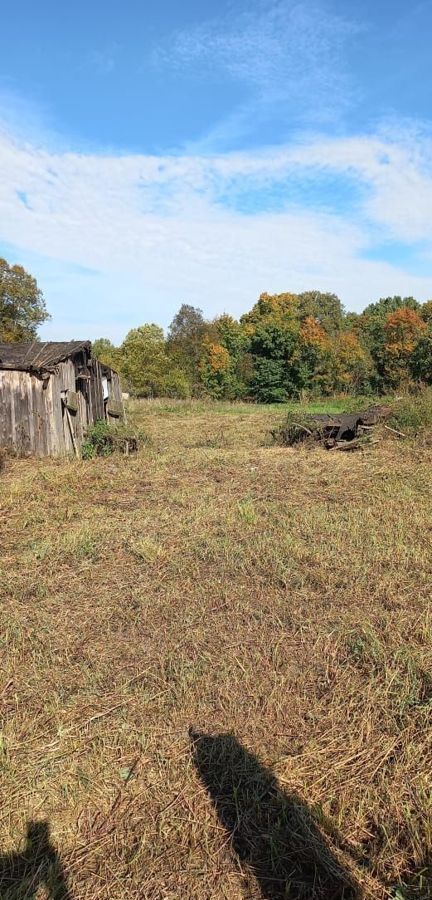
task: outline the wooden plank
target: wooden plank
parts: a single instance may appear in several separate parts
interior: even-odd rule
[[[31,376],[32,386],[33,409],[34,429],[34,451],[37,456],[47,456],[50,452],[50,445],[49,434],[53,424],[47,413],[47,404],[46,402],[47,392],[44,386],[44,382],[40,377]]]
[[[47,413],[51,418],[50,441],[50,446],[49,450],[50,454],[57,456],[66,454],[66,449],[64,435],[62,406],[61,395],[61,382],[57,374],[52,374],[50,378],[46,391],[47,395],[46,403],[47,407]]]
[[[31,388],[29,376],[27,372],[14,372],[13,389],[11,395],[11,404],[13,431],[13,444],[16,450],[19,455],[27,455],[31,454],[33,450],[32,441],[32,432],[33,428],[31,401]]]
[[[13,447],[12,440],[11,401],[11,393],[10,372],[0,371],[0,447],[5,448],[9,448]]]
[[[122,402],[110,397],[106,404],[106,409],[108,417],[111,417],[117,419],[121,419],[123,416],[123,406]]]
[[[71,414],[67,406],[65,406],[65,417],[67,421],[69,427],[71,439],[75,455],[75,456],[79,457],[79,453],[78,444],[75,435],[73,422]]]
[[[75,391],[75,369],[71,360],[67,360],[58,366],[58,383],[61,389],[61,393],[67,391]],[[75,453],[74,447],[69,424],[64,406],[62,403],[62,425],[63,441],[65,453],[71,455]]]
[[[36,453],[35,417],[33,402],[32,377],[29,373],[25,372],[21,374],[26,377],[22,379],[22,387],[24,403],[23,418],[22,424],[23,432],[26,436],[26,440],[27,448],[26,453]]]
[[[75,391],[68,390],[64,399],[64,404],[70,413],[78,413],[79,409],[79,402],[78,393]]]
[[[91,382],[92,390],[92,410],[93,420],[92,424],[98,420],[102,420],[105,419],[105,414],[103,394],[102,373],[102,367],[98,360],[93,360],[93,369]]]
[[[10,404],[10,446],[16,450],[18,450],[17,444],[16,433],[15,401],[15,395],[17,387],[17,374],[18,373],[14,372],[10,384],[10,398],[9,396]]]

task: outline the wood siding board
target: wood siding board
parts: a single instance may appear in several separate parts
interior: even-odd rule
[[[47,389],[49,399],[47,403],[53,417],[54,427],[51,432],[52,444],[52,448],[51,452],[55,455],[65,455],[67,451],[64,435],[63,418],[61,395],[61,383],[58,374],[50,376],[50,381]]]
[[[0,447],[6,448],[12,446],[12,431],[11,408],[11,385],[10,380],[5,373],[0,372]]]
[[[34,435],[35,453],[39,456],[46,456],[49,452],[49,435],[53,425],[52,420],[47,416],[46,395],[46,390],[44,390],[44,383],[42,379],[31,375],[34,427]]]

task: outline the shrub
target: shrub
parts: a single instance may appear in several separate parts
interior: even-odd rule
[[[394,412],[389,422],[393,426],[401,431],[412,432],[417,432],[420,430],[432,428],[432,388],[426,388],[418,394],[414,396],[408,396],[397,402],[394,408]]]
[[[121,452],[127,454],[130,452],[136,452],[143,443],[148,443],[149,439],[147,435],[143,432],[124,424],[110,426],[105,420],[99,420],[92,426],[87,429],[86,438],[81,447],[81,454],[83,459],[91,459],[97,456],[107,456],[115,452]]]

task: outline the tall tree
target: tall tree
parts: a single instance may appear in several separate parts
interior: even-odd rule
[[[121,347],[122,371],[129,387],[137,396],[156,396],[162,393],[164,381],[168,368],[168,362],[165,350],[165,340],[162,328],[155,324],[146,324],[128,332]]]
[[[389,317],[401,310],[408,310],[420,315],[421,305],[412,296],[402,297],[397,295],[379,299],[377,302],[368,305],[361,314],[356,329],[360,342],[371,354],[376,372],[373,386],[381,389],[386,387],[388,376],[388,355],[386,348],[387,337],[385,331],[385,324]]]
[[[280,328],[287,327],[291,327],[292,322],[299,319],[299,304],[297,295],[290,293],[285,293],[274,295],[270,295],[266,292],[261,294],[259,298],[250,311],[242,316],[240,321],[248,333],[253,333],[255,327],[259,325],[269,324],[276,325]]]
[[[93,354],[100,362],[105,364],[116,370],[119,370],[121,366],[121,352],[108,338],[99,338],[94,341],[92,345]]]
[[[129,331],[120,349],[120,372],[124,376],[127,386],[134,395],[145,397],[164,396],[184,397],[188,395],[188,383],[184,373],[173,362],[167,353],[164,333],[161,327],[155,324],[147,324]]]
[[[413,349],[409,361],[409,367],[412,377],[417,381],[425,384],[432,385],[432,322],[427,329],[422,334]]]
[[[384,366],[387,382],[391,387],[396,387],[409,378],[409,368],[410,358],[416,346],[427,326],[425,322],[413,308],[401,307],[388,315],[384,324],[384,335],[385,339],[384,350]]]
[[[432,325],[432,298],[423,303],[419,311],[419,313],[425,322]]]
[[[371,387],[371,377],[373,373],[373,362],[369,352],[361,344],[355,330],[345,330],[336,336],[332,343],[332,354],[331,358],[333,377],[333,390],[353,393],[367,393]]]
[[[179,310],[174,317],[168,330],[167,350],[174,361],[188,375],[191,385],[195,385],[198,379],[199,366],[203,351],[203,340],[208,330],[208,326],[200,309],[187,304],[182,304]]]
[[[5,259],[0,258],[0,340],[5,342],[30,341],[36,339],[38,326],[49,318],[42,292],[38,287],[36,279],[32,276],[20,265],[9,265]]]
[[[298,344],[294,353],[297,369],[297,380],[298,388],[318,394],[328,393],[331,388],[331,367],[330,363],[331,357],[330,340],[328,335],[324,329],[313,316],[307,316],[303,322],[299,334]]]
[[[309,319],[314,319],[328,335],[334,335],[340,331],[343,325],[344,315],[344,308],[340,300],[336,294],[327,292],[323,293],[319,291],[307,291],[298,295],[299,314],[302,320]]]

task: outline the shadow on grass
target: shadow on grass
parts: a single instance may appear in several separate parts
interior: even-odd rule
[[[50,841],[49,824],[44,822],[28,822],[25,845],[22,851],[0,855],[0,900],[33,900],[42,885],[46,889],[46,896],[54,900],[73,900],[68,889],[66,879],[58,853]]]
[[[271,771],[267,769],[230,734],[206,735],[190,729],[194,764],[214,804],[220,821],[231,837],[231,845],[240,861],[255,875],[263,900],[360,900],[361,892],[328,848],[307,807],[297,796],[284,794]]]

